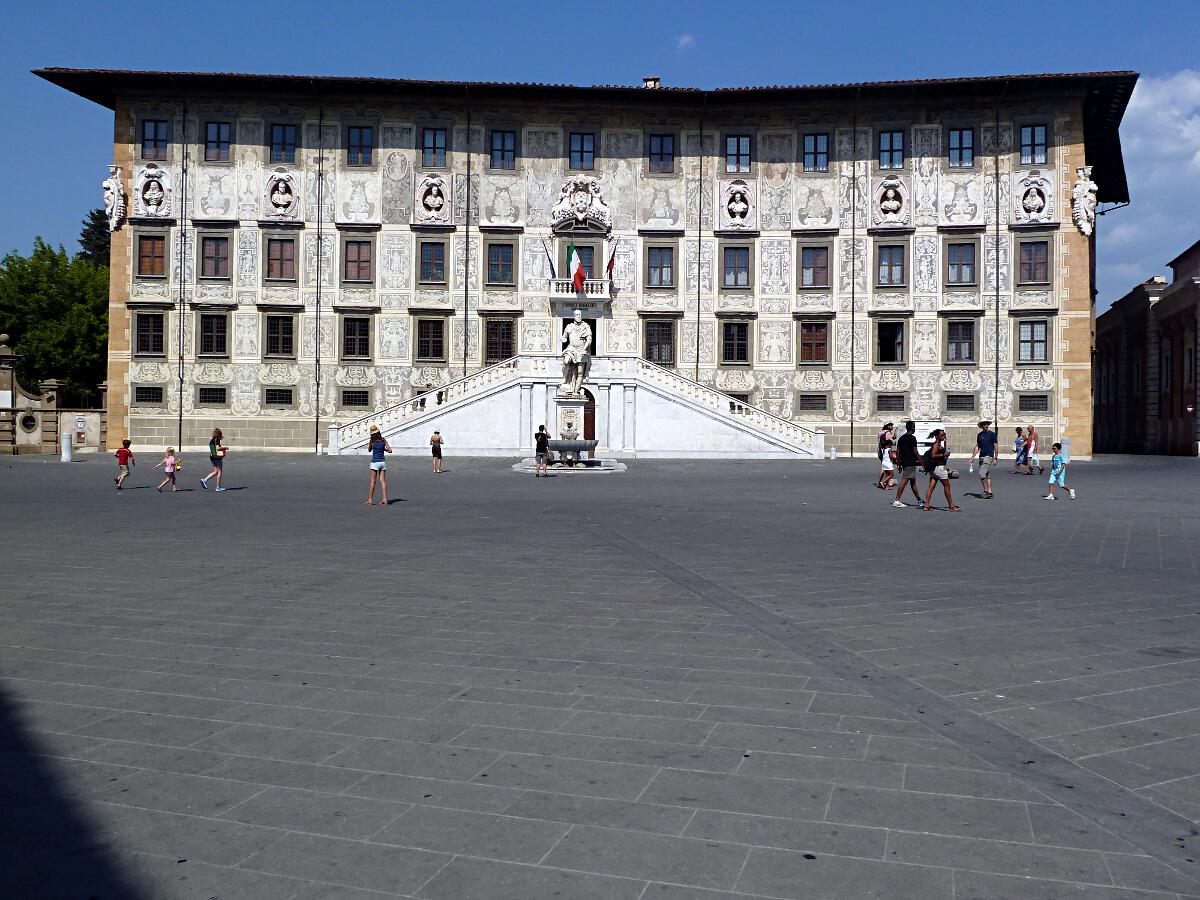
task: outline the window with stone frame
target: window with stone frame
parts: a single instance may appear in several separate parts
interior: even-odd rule
[[[445,319],[440,318],[423,318],[417,320],[416,337],[417,349],[416,356],[418,361],[427,362],[442,362],[446,360],[445,345]]]
[[[226,121],[207,121],[205,125],[205,142],[204,157],[205,161],[226,162],[230,160],[231,123]]]
[[[295,238],[287,237],[285,238],[268,238],[266,242],[267,266],[266,279],[270,281],[281,281],[292,282],[296,280],[295,263],[295,250],[296,242]]]
[[[198,386],[196,393],[196,405],[201,406],[225,406],[227,403],[228,389],[224,386]]]
[[[348,408],[368,408],[371,404],[370,390],[364,389],[343,389],[341,393],[341,406]]]
[[[294,403],[294,390],[290,387],[265,387],[263,393],[264,406],[292,406]]]
[[[878,133],[878,168],[885,170],[903,169],[904,165],[905,153],[904,130],[883,130]]]
[[[659,366],[672,367],[676,364],[676,322],[671,319],[646,319],[644,323],[644,359]]]
[[[799,348],[798,359],[801,365],[827,364],[829,360],[829,322],[823,321],[801,321],[799,325]]]
[[[905,245],[901,244],[894,245],[882,245],[877,248],[877,287],[902,287],[906,285],[905,274]]]
[[[1047,126],[1043,124],[1029,124],[1020,127],[1020,161],[1022,165],[1045,165],[1047,161]]]
[[[361,167],[373,165],[375,143],[374,138],[374,127],[370,125],[349,125],[347,129],[347,165],[353,167]]]
[[[344,244],[343,257],[343,282],[369,283],[373,281],[373,243],[369,240],[346,240]]]
[[[946,412],[951,413],[973,413],[976,409],[976,394],[962,394],[954,393],[952,394],[946,394],[944,406]]]
[[[977,245],[973,242],[956,242],[946,244],[947,261],[946,272],[946,285],[965,286],[972,286],[977,284],[977,268],[976,261]]]
[[[904,412],[906,405],[906,398],[904,394],[876,394],[876,413],[899,413]]]
[[[422,132],[422,168],[442,168],[446,166],[447,135],[447,129],[443,127],[423,127]]]
[[[371,321],[369,316],[348,316],[342,316],[342,358],[347,359],[371,359]]]
[[[751,249],[747,246],[727,246],[722,248],[722,288],[727,289],[747,289],[752,287],[751,276]]]
[[[946,364],[961,364],[977,362],[976,349],[976,323],[974,319],[968,320],[951,320],[947,322],[946,355]]]
[[[1019,242],[1019,253],[1018,284],[1048,284],[1050,280],[1049,273],[1049,240],[1032,240]]]
[[[876,320],[876,346],[875,363],[886,365],[901,365],[905,363],[905,337],[906,323],[901,320]]]
[[[141,356],[165,356],[165,314],[160,312],[140,312],[135,314],[135,354]]]
[[[168,149],[169,145],[168,136],[168,121],[161,119],[146,119],[142,121],[141,146],[141,157],[145,160],[151,160],[164,161],[168,159]]]
[[[202,313],[199,317],[198,339],[199,343],[199,355],[207,357],[228,357],[228,315],[224,313]]]
[[[1048,319],[1020,319],[1018,323],[1018,363],[1048,363]]]
[[[227,236],[209,236],[201,236],[201,277],[211,279],[228,279],[230,275],[229,246],[230,242]]]
[[[485,364],[490,365],[505,361],[515,356],[515,320],[511,318],[487,316],[484,323],[485,335]]]
[[[974,164],[975,138],[975,130],[971,128],[950,128],[948,134],[948,165],[953,168],[971,168]]]
[[[806,133],[803,137],[802,165],[805,172],[827,172],[829,168],[829,133]]]
[[[506,242],[496,242],[487,244],[487,284],[510,285],[515,284],[514,269],[514,244]]]
[[[651,134],[648,139],[648,172],[652,174],[672,174],[675,170],[675,136],[671,134]]]
[[[745,321],[724,321],[722,327],[721,363],[726,364],[749,364],[750,360],[750,323]]]
[[[137,273],[138,277],[165,278],[166,274],[165,260],[166,256],[166,238],[161,235],[139,235],[137,243],[138,250],[137,257]]]
[[[516,133],[510,130],[491,130],[490,135],[490,168],[494,170],[515,170]]]
[[[270,126],[270,162],[275,163],[295,163],[296,157],[298,128],[297,124],[283,123],[275,123]]]
[[[446,284],[446,271],[445,267],[446,245],[445,241],[420,241],[419,246],[419,262],[418,281],[423,284]]]
[[[800,250],[800,288],[826,288],[830,287],[829,268],[829,246],[803,246]]]
[[[725,173],[730,174],[743,174],[751,172],[752,162],[752,140],[749,134],[732,134],[725,137]]]
[[[274,358],[295,358],[295,316],[288,314],[272,315],[268,314],[265,318],[265,327],[264,356]]]
[[[595,158],[596,136],[594,132],[572,132],[569,136],[569,168],[576,170],[593,170],[595,166]]]
[[[671,288],[675,287],[674,247],[656,247],[652,246],[647,248],[646,277],[646,286],[652,288]]]
[[[162,386],[156,385],[138,385],[134,387],[134,405],[144,405],[157,406],[162,404],[164,400],[164,390]]]
[[[1050,410],[1050,396],[1047,394],[1018,394],[1018,413],[1048,413]]]

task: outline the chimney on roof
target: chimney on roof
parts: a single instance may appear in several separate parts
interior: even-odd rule
[[[661,78],[656,75],[643,76],[643,89],[657,89],[661,87]]]

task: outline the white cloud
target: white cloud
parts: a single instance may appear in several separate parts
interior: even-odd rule
[[[1100,219],[1098,225],[1098,311],[1153,274],[1165,274],[1165,263],[1200,238],[1194,211],[1200,207],[1200,72],[1188,68],[1165,76],[1140,78],[1120,129],[1132,205]]]
[[[677,52],[681,52],[692,47],[695,43],[695,37],[691,34],[683,34],[677,38],[676,45]]]

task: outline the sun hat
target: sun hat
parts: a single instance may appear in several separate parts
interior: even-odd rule
[[[379,429],[377,425],[373,424],[370,427],[370,432],[373,433],[379,433]]]

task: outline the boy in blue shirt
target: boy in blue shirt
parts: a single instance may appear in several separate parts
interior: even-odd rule
[[[1062,453],[1062,443],[1055,443],[1051,446],[1054,452],[1048,485],[1048,494],[1042,499],[1047,500],[1055,500],[1055,486],[1060,487],[1068,491],[1069,495],[1073,501],[1076,497],[1076,491],[1066,486],[1065,475],[1067,464]]]

